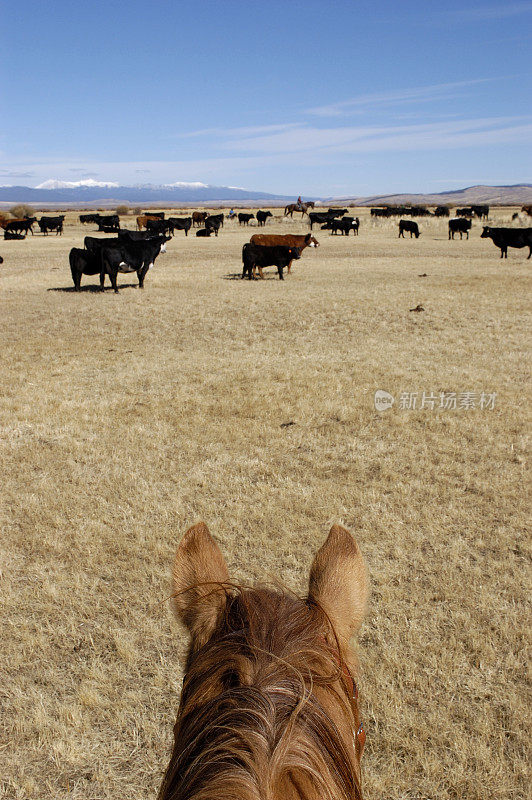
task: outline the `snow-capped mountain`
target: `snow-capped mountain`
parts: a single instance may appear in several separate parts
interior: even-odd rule
[[[188,204],[226,203],[251,203],[284,202],[295,198],[235,187],[210,185],[199,181],[176,181],[158,185],[150,184],[140,184],[132,186],[121,185],[112,181],[98,181],[91,179],[76,181],[68,181],[57,179],[49,179],[34,187],[20,186],[0,186],[0,202],[95,204],[107,204],[117,202],[135,205],[160,202]]]
[[[115,182],[104,182],[96,181],[93,179],[88,179],[77,181],[64,181],[56,179],[50,179],[41,183],[34,188],[39,189],[46,189],[50,190],[55,189],[59,189],[83,187],[94,187],[98,188],[107,187],[117,187],[120,185]]]

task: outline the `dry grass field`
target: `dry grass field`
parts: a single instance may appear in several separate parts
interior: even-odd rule
[[[95,229],[68,213],[64,235],[0,243],[0,350],[2,391],[0,398],[0,596],[2,643],[0,650],[0,797],[21,800],[147,800],[154,797],[169,756],[180,689],[185,638],[172,619],[168,603],[170,567],[178,540],[189,524],[205,519],[239,582],[276,578],[303,594],[311,560],[334,521],[354,531],[368,563],[373,591],[360,642],[362,716],[369,736],[363,761],[365,796],[371,800],[520,800],[528,797],[530,541],[527,532],[525,441],[529,409],[526,340],[529,261],[524,250],[510,250],[506,261],[474,222],[470,240],[448,242],[446,220],[420,220],[421,239],[398,240],[396,221],[371,221],[367,209],[359,209],[361,236],[345,238],[316,230],[321,248],[306,251],[282,284],[271,269],[263,282],[239,281],[241,245],[257,230],[228,222],[218,238],[201,239],[178,232],[138,290],[135,275],[119,275],[120,293],[94,291],[99,279],[83,277],[82,293],[73,293],[67,252]],[[439,409],[441,392],[475,392],[475,408]],[[265,232],[307,232],[307,224],[282,221],[277,209]],[[392,409],[377,413],[372,399],[379,388],[396,397]],[[400,408],[401,392],[418,393],[416,409]],[[494,408],[480,408],[480,393],[496,393]],[[437,394],[436,406],[420,408],[423,392]],[[500,209],[492,219],[507,224],[514,209]]]

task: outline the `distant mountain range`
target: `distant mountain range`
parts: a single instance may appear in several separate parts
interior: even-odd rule
[[[19,186],[0,186],[0,204],[25,203],[40,205],[65,205],[85,207],[93,206],[108,207],[124,204],[135,205],[165,204],[169,206],[219,205],[252,206],[282,206],[295,200],[294,196],[278,195],[236,187],[210,185],[200,182],[179,182],[158,185],[148,184],[132,186],[123,186],[114,182],[89,180],[73,182],[52,179],[44,182],[35,187]],[[317,205],[348,203],[363,206],[388,204],[463,205],[482,203],[493,205],[519,205],[532,203],[532,183],[506,186],[475,186],[462,189],[430,194],[406,194],[314,198]]]
[[[208,203],[225,204],[249,203],[269,205],[283,204],[295,198],[245,189],[238,187],[214,186],[199,182],[179,182],[159,185],[147,184],[132,186],[123,186],[113,182],[100,182],[92,180],[73,182],[54,180],[48,180],[35,187],[19,186],[0,186],[0,202],[19,203],[91,205],[110,205],[120,203],[137,205],[155,203],[200,205]]]
[[[334,198],[335,202],[354,203],[361,206],[396,204],[443,205],[447,204],[455,206],[478,204],[503,205],[532,204],[532,184],[518,184],[505,186],[491,186],[479,185],[457,190],[449,190],[441,193],[425,194],[410,194],[378,195],[362,197],[350,197]]]

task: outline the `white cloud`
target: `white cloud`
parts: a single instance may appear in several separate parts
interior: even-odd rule
[[[307,109],[307,114],[323,117],[336,117],[355,112],[366,113],[369,107],[374,106],[397,105],[432,101],[455,96],[463,90],[473,86],[492,81],[497,79],[480,78],[471,80],[416,87],[389,92],[375,93],[358,96],[347,100]]]
[[[225,143],[224,148],[242,153],[253,153],[275,155],[289,154],[320,153],[324,157],[331,153],[365,153],[369,152],[450,149],[473,146],[512,143],[529,143],[532,135],[532,117],[496,117],[401,126],[352,126],[321,128],[306,126],[294,130],[268,136],[242,138]]]

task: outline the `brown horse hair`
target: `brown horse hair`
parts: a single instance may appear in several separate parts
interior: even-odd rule
[[[342,666],[347,658],[352,669],[354,665],[354,654],[343,652],[331,621],[319,604],[309,598],[303,600],[288,591],[263,586],[255,588],[212,582],[212,593],[224,593],[225,602],[212,635],[206,643],[198,647],[191,642],[186,662],[180,705],[174,731],[173,752],[160,789],[159,800],[349,800],[361,800],[360,775],[353,739],[353,728],[359,724],[342,680]],[[204,584],[198,584],[177,594],[192,592]]]

